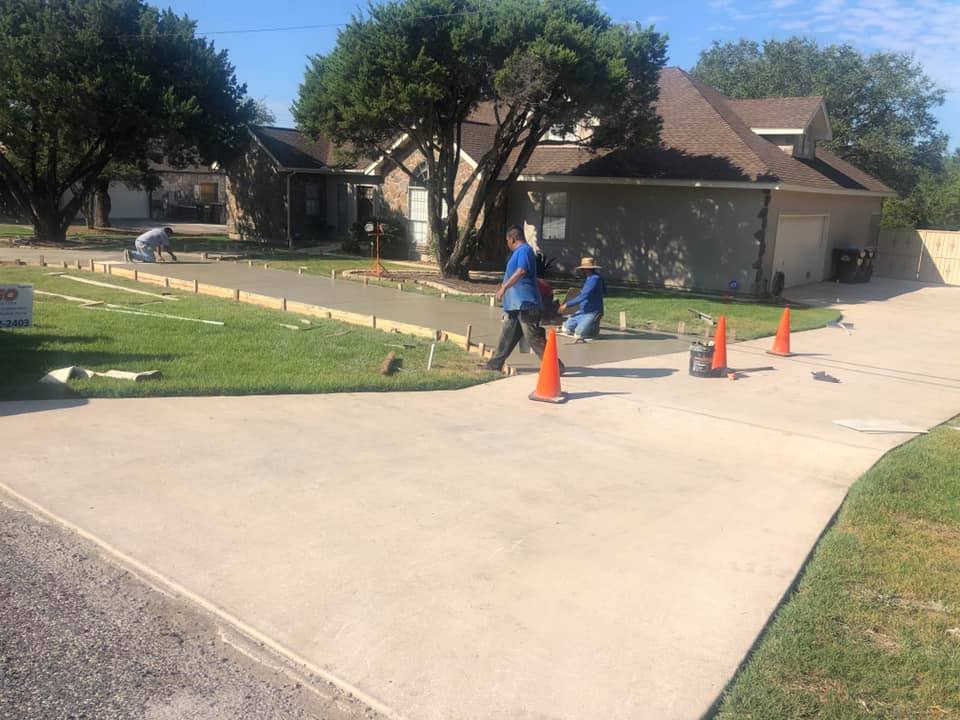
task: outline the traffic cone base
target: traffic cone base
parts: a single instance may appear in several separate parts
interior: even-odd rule
[[[529,395],[529,400],[559,404],[565,402],[567,398],[560,388],[560,382],[559,361],[557,349],[556,331],[552,328],[548,333],[546,345],[541,363],[537,386],[534,392]]]

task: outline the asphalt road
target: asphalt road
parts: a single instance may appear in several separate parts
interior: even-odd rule
[[[35,519],[31,515],[0,502],[0,716],[3,720],[132,719],[157,720],[290,719],[350,720],[376,717],[370,711],[336,689],[268,657],[185,602],[158,591],[102,555],[98,549],[64,529]]]

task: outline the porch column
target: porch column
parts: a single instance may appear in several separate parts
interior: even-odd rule
[[[288,173],[286,177],[286,225],[288,248],[292,251],[294,248],[294,243],[291,222],[291,210],[292,206],[291,201],[291,180],[293,173]]]

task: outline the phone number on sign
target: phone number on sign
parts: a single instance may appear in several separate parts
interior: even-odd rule
[[[23,327],[31,327],[32,325],[31,320],[26,318],[22,319],[14,319],[0,320],[0,328]]]

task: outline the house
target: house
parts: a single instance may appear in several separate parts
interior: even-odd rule
[[[887,186],[817,145],[832,138],[828,111],[820,97],[730,100],[677,67],[662,71],[657,109],[663,121],[660,147],[645,152],[592,151],[576,143],[577,138],[548,135],[536,150],[509,195],[501,225],[521,224],[533,246],[549,257],[556,257],[560,271],[572,271],[583,255],[596,255],[611,278],[644,284],[761,294],[784,287],[819,281],[829,276],[833,248],[875,245],[883,199],[895,195]],[[418,169],[419,180],[412,180],[384,158],[364,168],[368,173],[381,175],[383,209],[408,219],[413,255],[426,253],[429,242],[423,169],[410,149],[405,163]],[[496,126],[492,113],[481,107],[463,127],[461,183],[490,145]]]
[[[156,173],[160,184],[156,189],[148,190],[127,186],[123,181],[111,181],[108,190],[110,205],[109,217],[112,224],[122,224],[124,220],[164,220],[197,223],[225,224],[226,220],[226,176],[222,170],[194,165],[178,168],[165,163],[153,163],[151,169]]]
[[[345,166],[339,159],[337,149],[324,139],[313,139],[294,129],[265,126],[251,126],[251,142],[245,154],[229,167],[227,175],[228,234],[235,238],[302,244],[331,240],[357,222],[363,222],[377,213],[375,188],[383,181],[377,175]]]

